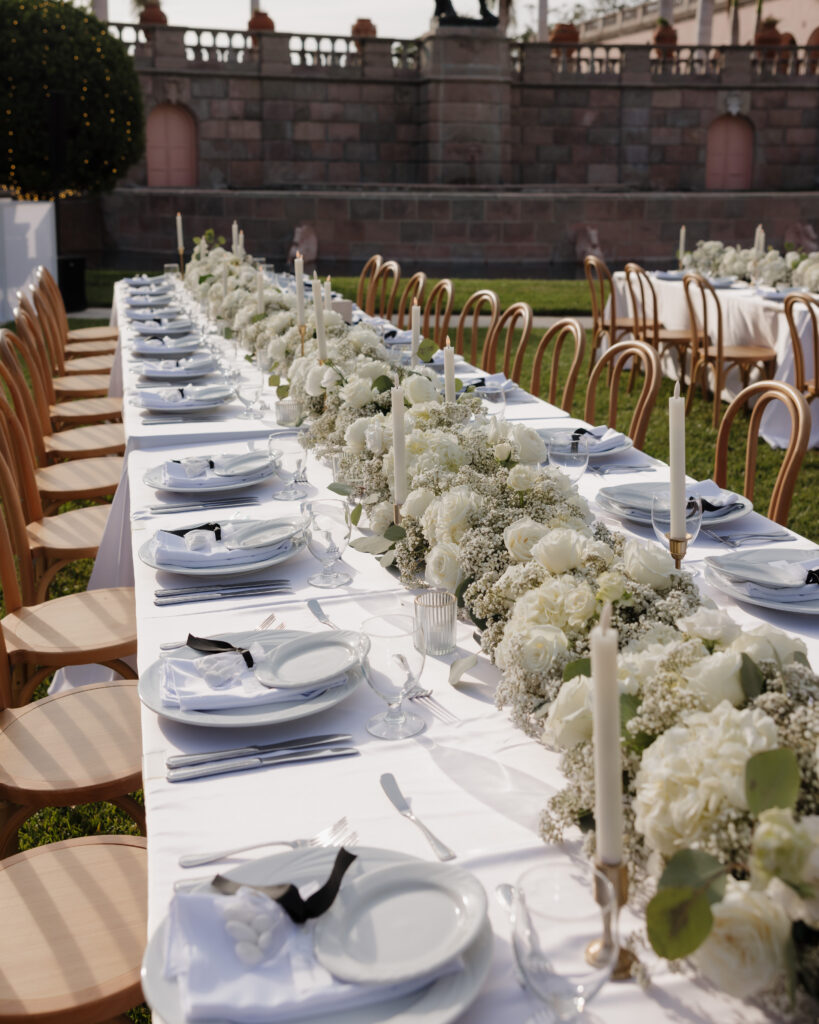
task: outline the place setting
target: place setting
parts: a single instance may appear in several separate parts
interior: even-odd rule
[[[611,474],[630,473],[653,469],[657,464],[655,460],[635,448],[630,437],[606,425],[588,427],[576,421],[565,426],[538,428],[537,432],[547,445],[547,450],[554,459],[554,465],[563,461],[569,464],[586,462],[583,468],[602,476]]]
[[[716,556],[712,555],[705,558],[705,578],[707,583],[736,600],[771,610],[806,615],[819,615],[819,549],[799,547],[778,550],[775,554],[765,549],[738,551]]]
[[[147,470],[143,477],[144,482],[154,489],[179,494],[216,494],[238,490],[270,479],[277,474],[281,462],[275,453],[253,450],[243,452],[216,454],[208,456],[193,455],[166,461]]]
[[[195,329],[195,324],[189,317],[181,316],[166,317],[162,316],[156,316],[151,319],[145,320],[138,320],[132,324],[132,328],[139,334],[148,337],[161,337],[189,334]]]
[[[200,384],[191,383],[180,387],[143,387],[136,389],[132,399],[132,403],[151,413],[171,413],[175,414],[198,413],[219,409],[233,398],[236,392],[233,386],[226,383]]]
[[[180,358],[184,356],[191,356],[201,348],[202,340],[200,333],[191,330],[192,324],[186,330],[175,336],[170,332],[153,330],[146,332],[140,332],[140,336],[134,339],[130,348],[131,355],[143,358],[147,357],[165,360],[170,357]]]
[[[628,522],[645,527],[651,527],[653,522],[667,514],[669,487],[668,482],[645,481],[600,488],[594,498],[603,510]],[[698,517],[702,526],[720,527],[738,521],[753,511],[753,504],[749,499],[720,487],[712,481],[685,484],[686,515],[689,519]]]
[[[218,369],[218,364],[212,353],[203,350],[173,359],[166,359],[150,360],[133,364],[133,369],[146,380],[171,381],[179,380],[187,383],[210,374]]]

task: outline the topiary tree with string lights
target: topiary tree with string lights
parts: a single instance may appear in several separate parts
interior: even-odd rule
[[[3,95],[0,105],[0,189],[22,199],[47,199],[110,190],[144,151],[144,121],[140,86],[133,63],[121,41],[109,36],[104,25],[89,13],[60,0],[0,0],[0,79]]]

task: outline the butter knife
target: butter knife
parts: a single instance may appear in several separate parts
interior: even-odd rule
[[[380,776],[381,787],[393,805],[399,812],[403,816],[414,823],[424,834],[439,860],[446,861],[456,858],[456,854],[438,838],[414,815],[400,789],[394,776],[390,773],[386,773]]]
[[[356,747],[343,746],[324,749],[310,749],[294,752],[260,754],[252,757],[238,758],[200,765],[169,769],[167,773],[167,781],[173,783],[208,777],[220,774],[250,770],[267,766],[273,766],[343,757],[356,756],[360,753]]]
[[[215,588],[210,591],[164,597],[158,597],[154,599],[154,605],[158,607],[190,603],[197,603],[232,598],[236,599],[261,596],[269,597],[286,593],[292,592],[292,588],[266,585],[261,585],[238,590],[226,590]]]
[[[321,734],[288,741],[284,741],[194,754],[171,755],[166,760],[166,769],[178,768],[230,759],[254,756],[265,753],[277,752],[281,753],[326,746],[351,743],[353,737],[348,734]]]
[[[307,606],[309,610],[318,621],[332,629],[336,630],[338,628],[329,618],[320,605],[318,600],[314,599],[309,599],[307,602]]]

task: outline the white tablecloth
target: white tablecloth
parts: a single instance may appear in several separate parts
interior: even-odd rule
[[[774,349],[776,356],[774,379],[794,383],[793,345],[783,303],[763,298],[750,286],[736,285],[718,292],[722,312],[724,345],[762,345]],[[682,282],[665,280],[651,276],[656,293],[660,322],[669,329],[688,329],[689,315]],[[763,415],[761,435],[773,448],[787,448],[790,435],[790,418],[781,403],[773,402]],[[798,308],[796,320],[805,364],[806,380],[813,376],[813,351],[811,323],[807,311]],[[613,275],[618,317],[630,315],[630,301],[624,272],[617,272]],[[729,374],[722,398],[729,402],[741,389],[741,381],[737,370]],[[664,362],[664,371],[670,376],[677,377],[678,369],[672,349]],[[813,416],[810,447],[819,447],[819,412]],[[715,310],[709,312],[709,324],[715,324]]]
[[[458,854],[456,864],[473,871],[487,889],[495,942],[492,969],[481,995],[460,1019],[469,1024],[523,1021],[534,1008],[516,981],[506,913],[493,896],[496,884],[514,881],[528,866],[567,855],[567,848],[546,848],[536,833],[539,812],[562,785],[557,756],[515,729],[493,702],[498,673],[483,655],[456,690],[448,684],[448,664],[457,656],[477,649],[470,627],[459,624],[458,655],[428,659],[422,680],[457,721],[448,725],[417,704],[413,708],[427,720],[427,731],[415,738],[388,744],[368,736],[364,723],[384,705],[363,683],[339,706],[313,718],[272,729],[236,730],[200,729],[164,720],[148,709],[142,711],[144,789],[149,831],[149,931],[152,935],[166,914],[175,881],[202,873],[202,868],[186,872],[177,863],[182,854],[281,837],[308,836],[345,814],[357,832],[361,846],[384,847],[432,861],[431,850],[418,830],[398,815],[380,789],[379,775],[390,770],[410,797],[415,811]],[[292,580],[293,595],[158,608],[153,605],[153,589],[175,583],[142,563],[135,552],[154,529],[194,525],[202,515],[173,514],[130,522],[124,506],[119,526],[133,528],[133,550],[105,548],[109,575],[133,573],[138,612],[140,672],[158,658],[160,642],[184,639],[190,629],[203,636],[255,628],[272,610],[288,628],[322,631],[305,606],[305,598],[318,595],[305,581],[317,565],[306,551],[277,569],[274,575]],[[710,1021],[751,1024],[767,1019],[760,1011],[666,969],[647,954],[656,982],[645,994],[634,983],[606,985],[594,1002],[589,1019],[616,1024]],[[362,756],[344,761],[272,768],[173,785],[165,779],[166,756],[325,731],[350,732]],[[344,558],[354,577],[352,586],[320,594],[325,611],[340,626],[355,629],[367,615],[409,606],[412,597],[373,558],[348,549]],[[163,446],[129,452],[127,497],[133,510],[154,503],[155,493],[143,482],[144,471],[166,458],[196,452],[196,446],[166,437]],[[813,663],[819,664],[819,623],[814,619],[759,610],[759,617],[803,634]],[[604,483],[668,478],[664,465],[643,471],[604,478],[590,472],[581,480],[581,491],[591,500]],[[277,483],[268,481],[247,489],[265,502],[251,514],[276,516],[297,510],[297,504],[270,500]],[[755,623],[757,616],[708,588],[706,592],[743,624]],[[694,545],[686,565],[696,570],[704,555],[727,550],[705,538]],[[244,448],[246,441],[226,440],[219,426],[205,448],[229,451]],[[310,460],[307,477],[318,491],[329,479],[327,469]],[[556,425],[556,411],[541,405],[542,423]],[[531,404],[508,406],[510,420],[520,407],[531,423]],[[622,929],[627,933],[639,925],[625,912]],[[634,527],[635,535],[649,540],[650,532]]]

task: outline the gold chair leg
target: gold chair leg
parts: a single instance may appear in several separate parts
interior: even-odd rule
[[[26,820],[30,817],[35,808],[15,804],[9,801],[0,800],[0,859],[13,855],[19,851],[18,830]]]
[[[147,835],[147,830],[145,812],[144,807],[137,802],[134,798],[128,795],[112,798],[111,802],[131,818],[133,819],[142,835]]]

